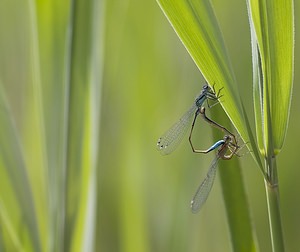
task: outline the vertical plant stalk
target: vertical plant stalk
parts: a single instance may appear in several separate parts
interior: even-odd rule
[[[267,198],[267,202],[269,219],[270,231],[271,235],[272,249],[273,252],[280,252],[284,251],[284,245],[282,229],[281,220],[279,201],[279,189],[277,172],[277,168],[276,161],[275,157],[270,158],[266,159],[265,166],[267,170],[268,177],[265,181],[265,185]]]
[[[264,176],[268,208],[270,231],[272,247],[273,252],[284,251],[283,233],[281,223],[279,203],[279,187],[276,162],[275,158],[281,150],[283,145],[287,130],[290,107],[293,82],[294,42],[294,7],[293,0],[276,0],[272,1],[262,0],[248,0],[248,5],[252,43],[252,54],[254,82],[254,105],[256,122],[257,142],[260,151],[265,160]]]
[[[266,128],[263,128],[263,132],[266,137],[265,148],[265,182],[267,201],[269,221],[272,249],[273,252],[280,252],[284,251],[284,245],[282,229],[280,212],[279,197],[279,186],[277,170],[276,159],[274,148],[273,134],[274,130],[273,126],[271,122],[270,94],[269,90],[268,85],[264,86],[265,95],[264,99],[266,100],[264,108],[264,111],[266,119],[263,121],[268,123],[266,123]]]

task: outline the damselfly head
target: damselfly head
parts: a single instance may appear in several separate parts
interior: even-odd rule
[[[202,90],[206,90],[210,88],[209,87],[207,83],[205,83],[202,88]]]
[[[224,139],[225,142],[230,142],[231,138],[231,136],[227,135],[225,135],[223,139]]]

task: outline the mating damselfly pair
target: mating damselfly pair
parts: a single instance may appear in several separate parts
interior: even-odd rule
[[[205,107],[203,106],[206,100],[209,108],[208,99],[217,102],[222,95],[220,95],[221,88],[217,93],[206,84],[202,88],[200,95],[195,100],[191,108],[181,117],[179,121],[172,126],[167,132],[160,137],[157,143],[157,149],[164,155],[169,154],[175,150],[182,140],[188,129],[190,126],[189,142],[194,153],[208,153],[216,149],[218,149],[216,156],[212,162],[205,178],[198,188],[191,202],[191,209],[193,213],[197,213],[201,208],[207,199],[213,185],[216,173],[218,161],[221,159],[228,160],[232,158],[240,148],[237,143],[235,135],[233,134],[221,125],[208,118],[205,113]],[[199,115],[207,122],[211,125],[222,130],[226,134],[223,139],[218,141],[206,150],[198,150],[194,148],[192,141],[192,135],[197,116]]]

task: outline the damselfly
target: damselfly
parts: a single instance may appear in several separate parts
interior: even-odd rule
[[[217,168],[217,164],[219,159],[228,160],[232,158],[239,150],[241,148],[237,143],[235,135],[228,130],[223,126],[217,123],[206,116],[204,107],[199,108],[199,113],[203,119],[213,126],[219,129],[229,135],[225,135],[223,140],[218,141],[208,149],[203,151],[204,150],[195,150],[192,143],[191,138],[189,138],[193,151],[197,153],[208,153],[213,150],[220,148],[219,149],[215,158],[211,164],[207,174],[205,178],[198,188],[191,202],[191,208],[193,213],[197,213],[201,208],[207,199],[213,185],[216,173]],[[192,126],[191,133],[192,133],[193,128]]]
[[[207,153],[219,147],[220,147],[215,158],[212,162],[205,178],[198,188],[191,202],[191,209],[193,213],[197,213],[201,208],[207,199],[213,185],[216,173],[218,161],[221,159],[226,160],[228,160],[232,158],[234,154],[236,154],[240,147],[235,143],[236,140],[234,136],[230,135],[225,135],[223,140],[220,140],[208,149],[206,153]]]
[[[187,130],[190,125],[191,120],[194,114],[194,118],[193,125],[195,122],[196,118],[199,114],[201,108],[204,102],[208,100],[212,100],[217,101],[221,96],[220,94],[221,88],[216,95],[214,88],[212,90],[206,83],[202,89],[200,95],[196,99],[194,103],[190,109],[181,117],[179,121],[172,126],[169,130],[158,139],[157,145],[157,149],[164,155],[170,154],[172,152],[176,149],[183,138]],[[191,134],[190,136],[189,138],[191,138]],[[192,129],[191,132],[192,134]]]

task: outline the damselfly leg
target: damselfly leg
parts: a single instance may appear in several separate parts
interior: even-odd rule
[[[232,138],[232,142],[236,145],[237,145],[237,142],[234,134],[232,133],[223,126],[217,123],[206,116],[205,111],[205,107],[199,107],[195,113],[194,118],[192,125],[189,136],[189,142],[193,152],[196,153],[203,153],[205,154],[209,152],[208,150],[199,150],[194,148],[192,141],[192,135],[193,131],[197,116],[200,114],[203,119],[211,125],[217,128],[218,128],[227,134]]]

